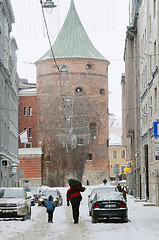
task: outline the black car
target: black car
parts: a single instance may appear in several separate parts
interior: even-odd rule
[[[59,190],[54,188],[50,188],[48,189],[44,189],[41,193],[38,199],[38,206],[44,206],[46,202],[47,202],[50,195],[53,197],[53,201],[55,204],[55,206],[61,206],[63,202],[61,194]]]
[[[94,197],[91,209],[92,221],[92,223],[98,223],[96,222],[100,219],[120,219],[124,222],[127,222],[128,220],[128,211],[127,204],[123,197],[121,193],[117,192],[109,192],[111,193],[96,194]]]
[[[91,193],[92,194],[88,195],[88,204],[89,212],[89,216],[91,216],[91,211],[93,200],[96,194],[102,194],[112,192],[119,192],[116,186],[106,185],[100,186],[102,185],[98,186],[97,186],[93,188]]]

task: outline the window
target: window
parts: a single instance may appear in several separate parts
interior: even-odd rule
[[[28,142],[30,143],[24,143],[24,148],[32,148],[32,142]]]
[[[32,128],[29,128],[29,138],[32,138]]]
[[[76,88],[76,92],[78,93],[83,92],[83,89],[81,87],[77,87],[79,88]]]
[[[153,7],[154,19],[156,16],[156,0],[153,0]]]
[[[84,140],[80,138],[81,139],[77,139],[77,144],[79,145],[83,145],[84,144]]]
[[[113,159],[117,159],[117,151],[115,150],[113,150]]]
[[[7,165],[7,160],[2,160],[1,165],[3,166],[1,167],[6,167]]]
[[[29,116],[32,116],[32,107],[29,107]]]
[[[155,91],[155,113],[157,110],[157,86],[154,91]]]
[[[46,162],[50,162],[50,155],[47,155],[46,158]]]
[[[153,110],[152,99],[152,95],[150,98],[150,114],[152,118]]]
[[[113,175],[118,175],[119,173],[119,164],[115,164],[113,167]]]
[[[87,159],[88,161],[92,161],[92,154],[88,154]]]
[[[154,43],[154,68],[156,64],[156,40]]]
[[[27,116],[27,109],[28,108],[24,107],[24,116]]]
[[[20,179],[23,179],[24,177],[24,170],[20,170]]]
[[[121,158],[124,159],[125,159],[125,150],[121,150]]]
[[[87,64],[86,65],[86,69],[90,69],[91,68],[91,64],[89,63]]]
[[[100,89],[100,93],[101,95],[105,95],[105,89]]]

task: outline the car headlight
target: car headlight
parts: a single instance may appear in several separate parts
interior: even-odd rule
[[[25,205],[25,200],[22,201],[17,204],[18,207],[21,207]]]
[[[44,199],[42,198],[37,199],[40,201],[38,202],[44,201]]]

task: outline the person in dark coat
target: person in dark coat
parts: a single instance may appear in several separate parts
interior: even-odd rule
[[[70,187],[67,191],[67,206],[69,206],[69,202],[71,202],[72,207],[72,211],[73,215],[74,224],[77,224],[79,220],[79,211],[80,203],[82,199],[81,193],[79,192],[83,192],[85,191],[85,187],[74,187],[70,185]]]
[[[47,209],[48,216],[48,220],[49,224],[51,222],[53,222],[53,213],[55,209],[55,205],[53,201],[53,197],[50,195],[47,202],[46,201],[45,206]]]
[[[117,187],[120,193],[121,191],[122,193],[122,189],[120,184],[119,183]]]
[[[106,185],[107,181],[105,178],[103,181],[104,185]]]

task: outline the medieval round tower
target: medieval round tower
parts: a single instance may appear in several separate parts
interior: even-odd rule
[[[66,185],[68,177],[74,177],[79,178],[85,185],[88,178],[90,184],[97,184],[102,183],[103,179],[109,177],[109,160],[108,147],[109,143],[108,114],[108,67],[109,63],[97,50],[91,42],[78,16],[73,0],[71,0],[70,8],[64,23],[51,49],[36,62],[37,72],[37,88],[38,110],[38,142],[43,146],[43,158],[42,167],[43,183],[51,186]]]

